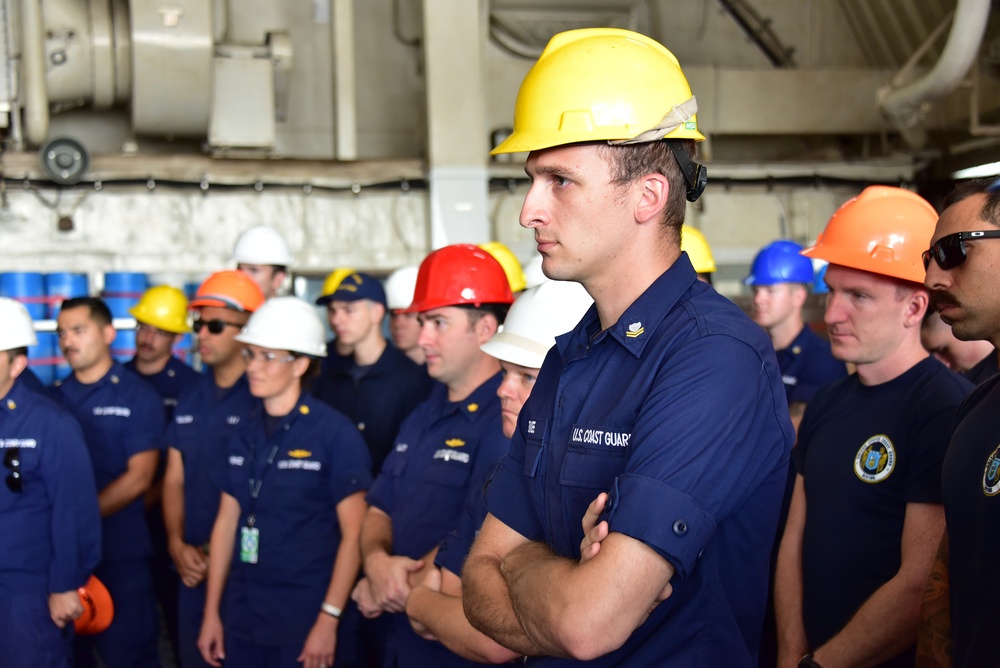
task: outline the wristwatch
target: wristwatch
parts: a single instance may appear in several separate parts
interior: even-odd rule
[[[798,668],[822,668],[820,664],[813,658],[813,654],[811,652],[803,656],[800,660],[798,664]]]
[[[340,619],[342,615],[342,609],[332,604],[325,602],[323,602],[321,606],[321,611],[337,619]]]

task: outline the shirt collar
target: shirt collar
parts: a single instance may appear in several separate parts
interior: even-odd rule
[[[444,414],[449,415],[456,412],[460,412],[471,422],[485,412],[490,412],[484,409],[491,400],[496,398],[496,393],[502,380],[502,374],[498,372],[478,387],[467,397],[461,401],[455,402],[448,401],[446,387],[444,392],[445,402]]]
[[[627,351],[637,358],[641,356],[653,333],[665,317],[679,302],[682,297],[697,281],[697,276],[686,253],[682,252],[677,261],[655,280],[623,313],[616,323],[604,331],[599,331],[600,326],[596,305],[592,307],[574,330],[557,338],[557,348],[564,359],[571,359],[584,355],[591,345],[600,344],[606,337],[612,337]]]
[[[0,413],[14,414],[23,404],[26,391],[22,386],[16,379],[11,388],[6,395],[0,401]]]

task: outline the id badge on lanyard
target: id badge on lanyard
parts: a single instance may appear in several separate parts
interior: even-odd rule
[[[249,481],[250,487],[250,511],[248,515],[246,524],[240,528],[240,562],[257,565],[259,556],[260,536],[259,530],[255,525],[256,519],[253,510],[262,485],[264,473],[271,467],[281,445],[275,443],[272,448],[265,465],[258,477]]]

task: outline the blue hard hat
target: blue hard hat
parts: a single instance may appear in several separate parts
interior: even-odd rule
[[[829,291],[829,287],[825,280],[825,276],[829,263],[823,262],[821,266],[816,271],[816,277],[811,291],[816,294],[827,294]]]
[[[799,283],[812,286],[814,279],[812,260],[800,254],[804,247],[791,240],[778,240],[762,248],[754,259],[749,276],[743,281],[748,286],[766,286],[782,283]]]

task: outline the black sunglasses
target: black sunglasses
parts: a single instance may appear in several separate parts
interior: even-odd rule
[[[16,447],[6,450],[4,457],[4,466],[12,471],[6,476],[6,486],[13,492],[23,492],[23,481],[20,467],[21,463],[20,448]]]
[[[960,232],[945,236],[940,239],[927,250],[922,253],[922,257],[925,270],[929,268],[932,257],[942,270],[949,270],[965,262],[967,255],[964,241],[991,238],[1000,238],[1000,230],[988,230],[986,231],[970,231]]]
[[[192,324],[192,328],[195,333],[200,333],[203,327],[207,327],[210,333],[216,335],[221,334],[224,330],[226,326],[230,326],[242,329],[243,325],[218,319],[208,320],[203,320],[199,318],[194,320]]]

